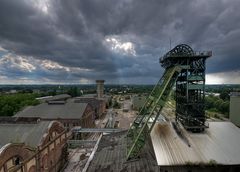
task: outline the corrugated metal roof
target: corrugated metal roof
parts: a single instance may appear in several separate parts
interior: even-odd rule
[[[185,132],[185,135],[191,146],[189,147],[187,143],[182,139],[178,135],[173,128],[170,123],[166,122],[161,122],[156,124],[151,134],[152,141],[158,165],[167,166],[174,165],[195,164],[200,163],[207,164],[212,162],[216,162],[218,164],[229,165],[240,164],[240,129],[236,127],[236,126],[229,122],[209,122],[209,128],[203,133],[197,133]]]
[[[103,135],[102,138],[99,143],[98,148],[91,162],[87,171],[89,172],[93,172],[97,171],[100,172],[111,171],[118,172],[129,171],[133,172],[148,171],[159,171],[159,168],[156,161],[151,148],[148,143],[146,144],[140,156],[142,158],[136,159],[138,160],[130,161],[126,162],[127,145],[126,144],[126,132],[118,132],[120,133],[116,133],[107,135]]]
[[[67,94],[61,94],[53,96],[48,96],[36,98],[39,100],[50,101],[65,100],[69,98],[71,98],[71,96]]]
[[[9,143],[24,143],[32,147],[35,147],[39,145],[42,138],[45,132],[47,132],[49,126],[51,122],[49,121],[40,121],[40,122],[33,124],[0,124],[0,148]]]
[[[66,119],[80,119],[82,116],[87,106],[87,103],[81,103],[67,102],[64,104],[53,104],[43,103],[36,106],[30,106],[19,112],[14,116],[17,117],[39,117],[43,119],[59,119],[57,118]]]

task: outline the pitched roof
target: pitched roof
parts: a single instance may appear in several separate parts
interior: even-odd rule
[[[70,98],[71,98],[71,96],[67,94],[60,94],[58,95],[52,96],[40,97],[36,99],[40,100],[49,101],[64,100]]]
[[[87,106],[87,103],[83,103],[65,102],[67,103],[57,104],[58,103],[54,104],[43,103],[36,106],[30,106],[21,111],[17,113],[14,117],[39,117],[43,119],[59,119],[57,118],[64,119],[80,119],[84,113],[85,110]]]
[[[0,149],[5,145],[9,143],[24,143],[34,148],[38,146],[39,145],[44,134],[47,132],[48,128],[52,122],[50,121],[41,121],[37,123],[27,124],[0,124]]]

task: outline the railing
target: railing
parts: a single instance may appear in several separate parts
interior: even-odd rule
[[[202,56],[203,57],[208,56],[212,56],[212,51],[195,51],[193,55],[191,55],[185,54],[187,55],[181,54],[166,54],[162,57],[160,58],[160,62],[161,62],[167,58],[170,57],[184,57],[182,56],[190,57],[197,56],[201,57]]]
[[[194,52],[194,55],[197,56],[212,56],[212,51],[198,51]]]
[[[75,127],[70,131],[80,133],[112,133],[117,132],[124,131],[124,129],[110,128],[87,128]]]

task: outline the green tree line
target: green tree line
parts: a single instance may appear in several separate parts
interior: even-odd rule
[[[39,102],[40,101],[36,100],[37,95],[36,94],[24,93],[17,93],[19,94],[5,95],[1,95],[0,98],[0,116],[12,116],[16,113],[22,109],[26,106],[35,105],[39,104]]]
[[[213,112],[217,112],[223,114],[224,114],[224,116],[228,118],[229,114],[229,98],[228,94],[222,93],[224,94],[220,94],[219,98],[218,96],[214,96],[212,95],[206,96],[205,100],[206,110]]]

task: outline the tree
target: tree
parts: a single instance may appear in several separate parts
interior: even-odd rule
[[[69,94],[73,97],[79,96],[80,95],[77,87],[71,87],[69,91],[68,90],[68,94]]]
[[[221,99],[227,101],[225,100],[229,100],[230,96],[229,95],[229,91],[225,90],[223,90],[220,94],[219,96]]]
[[[12,116],[14,112],[14,110],[13,106],[10,106],[8,104],[4,105],[1,109],[0,114],[1,112],[1,116]]]
[[[20,93],[18,94],[8,95],[4,95],[0,96],[0,116],[11,116],[13,115],[20,110],[26,106],[35,105],[39,104],[40,102],[37,100],[36,99],[37,95],[35,94],[24,93]]]
[[[224,100],[216,96],[214,96],[210,95],[205,98],[205,105],[206,109],[210,111],[215,112],[221,113],[225,115],[225,117],[228,117],[229,113],[229,100]]]

